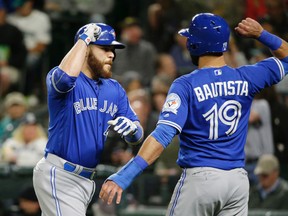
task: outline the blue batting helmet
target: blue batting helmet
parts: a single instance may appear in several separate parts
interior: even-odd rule
[[[115,30],[110,26],[106,24],[102,23],[94,23],[101,28],[101,32],[98,38],[95,42],[90,42],[90,44],[98,45],[103,46],[114,46],[116,50],[117,49],[121,49],[125,48],[125,45],[117,41],[116,42],[116,37]],[[74,43],[76,43],[79,37],[84,31],[84,30],[88,24],[79,29],[76,34],[74,38]]]
[[[207,53],[219,53],[227,51],[228,47],[230,32],[229,27],[227,23],[222,17],[209,13],[202,13],[195,15],[192,19],[190,23],[189,28],[180,30],[178,33],[183,36],[187,37],[187,42],[186,46],[192,56],[200,56]]]

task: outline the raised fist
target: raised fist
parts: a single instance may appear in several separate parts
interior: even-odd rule
[[[242,20],[235,29],[236,32],[240,35],[244,37],[251,38],[258,38],[261,34],[262,30],[263,32],[263,28],[256,20],[249,18],[245,18],[247,19]]]
[[[101,33],[101,28],[95,24],[93,23],[89,24],[88,23],[84,29],[84,32],[78,37],[81,39],[86,43],[87,46],[88,44],[89,46],[90,42],[95,42],[98,38]]]

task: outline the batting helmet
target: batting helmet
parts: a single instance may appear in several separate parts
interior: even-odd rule
[[[125,48],[125,45],[117,41],[116,42],[116,37],[115,30],[110,26],[106,24],[102,23],[94,23],[101,28],[101,33],[98,38],[95,42],[90,42],[90,44],[98,45],[103,46],[114,46],[116,50],[117,49],[121,49]],[[84,30],[88,24],[79,29],[76,34],[74,38],[74,43],[76,43],[79,37],[84,31]]]
[[[207,53],[219,53],[227,51],[230,33],[229,27],[226,21],[222,17],[209,13],[202,13],[195,15],[192,19],[190,23],[189,28],[183,29],[178,32],[181,35],[187,37],[187,42],[186,46],[192,56],[200,56]]]

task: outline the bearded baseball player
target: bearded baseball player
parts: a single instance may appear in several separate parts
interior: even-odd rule
[[[88,205],[95,191],[95,184],[93,177],[103,149],[108,130],[114,130],[129,143],[135,145],[141,141],[143,133],[137,117],[131,108],[125,92],[118,82],[111,78],[111,67],[116,54],[114,49],[123,49],[124,45],[116,41],[114,29],[108,25],[101,23],[91,23],[80,28],[75,37],[75,44],[66,55],[60,64],[49,72],[46,80],[48,92],[48,105],[50,118],[49,127],[49,139],[45,151],[45,156],[38,163],[34,169],[33,182],[43,215],[48,216],[84,216]]]
[[[116,196],[116,203],[120,203],[122,191],[126,189],[131,183],[145,168],[156,160],[175,135],[179,134],[180,146],[177,163],[183,168],[183,172],[176,186],[166,214],[170,216],[185,216],[189,215],[202,216],[220,215],[225,216],[243,216],[248,214],[247,209],[249,185],[247,174],[244,168],[244,147],[248,126],[248,121],[252,100],[255,94],[265,88],[281,81],[288,71],[288,44],[278,37],[265,31],[257,21],[248,18],[240,22],[235,29],[238,34],[244,37],[253,38],[270,48],[274,57],[263,60],[256,64],[237,68],[232,68],[226,65],[223,54],[228,48],[230,30],[225,20],[219,16],[208,13],[201,13],[192,18],[189,28],[180,30],[179,34],[187,38],[187,47],[191,55],[194,64],[198,65],[198,69],[175,80],[169,91],[156,128],[144,142],[137,156],[129,161],[123,168],[108,178],[103,185],[99,197],[110,204]]]

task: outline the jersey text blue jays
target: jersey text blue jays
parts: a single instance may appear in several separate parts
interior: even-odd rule
[[[78,101],[74,102],[74,108],[76,112],[76,114],[80,114],[82,111],[93,110],[98,110],[97,98],[88,98],[82,99],[82,98]],[[117,105],[112,102],[107,102],[109,101],[105,100],[104,101],[103,107],[99,107],[99,110],[100,112],[109,114],[113,117],[116,113],[118,109]]]

